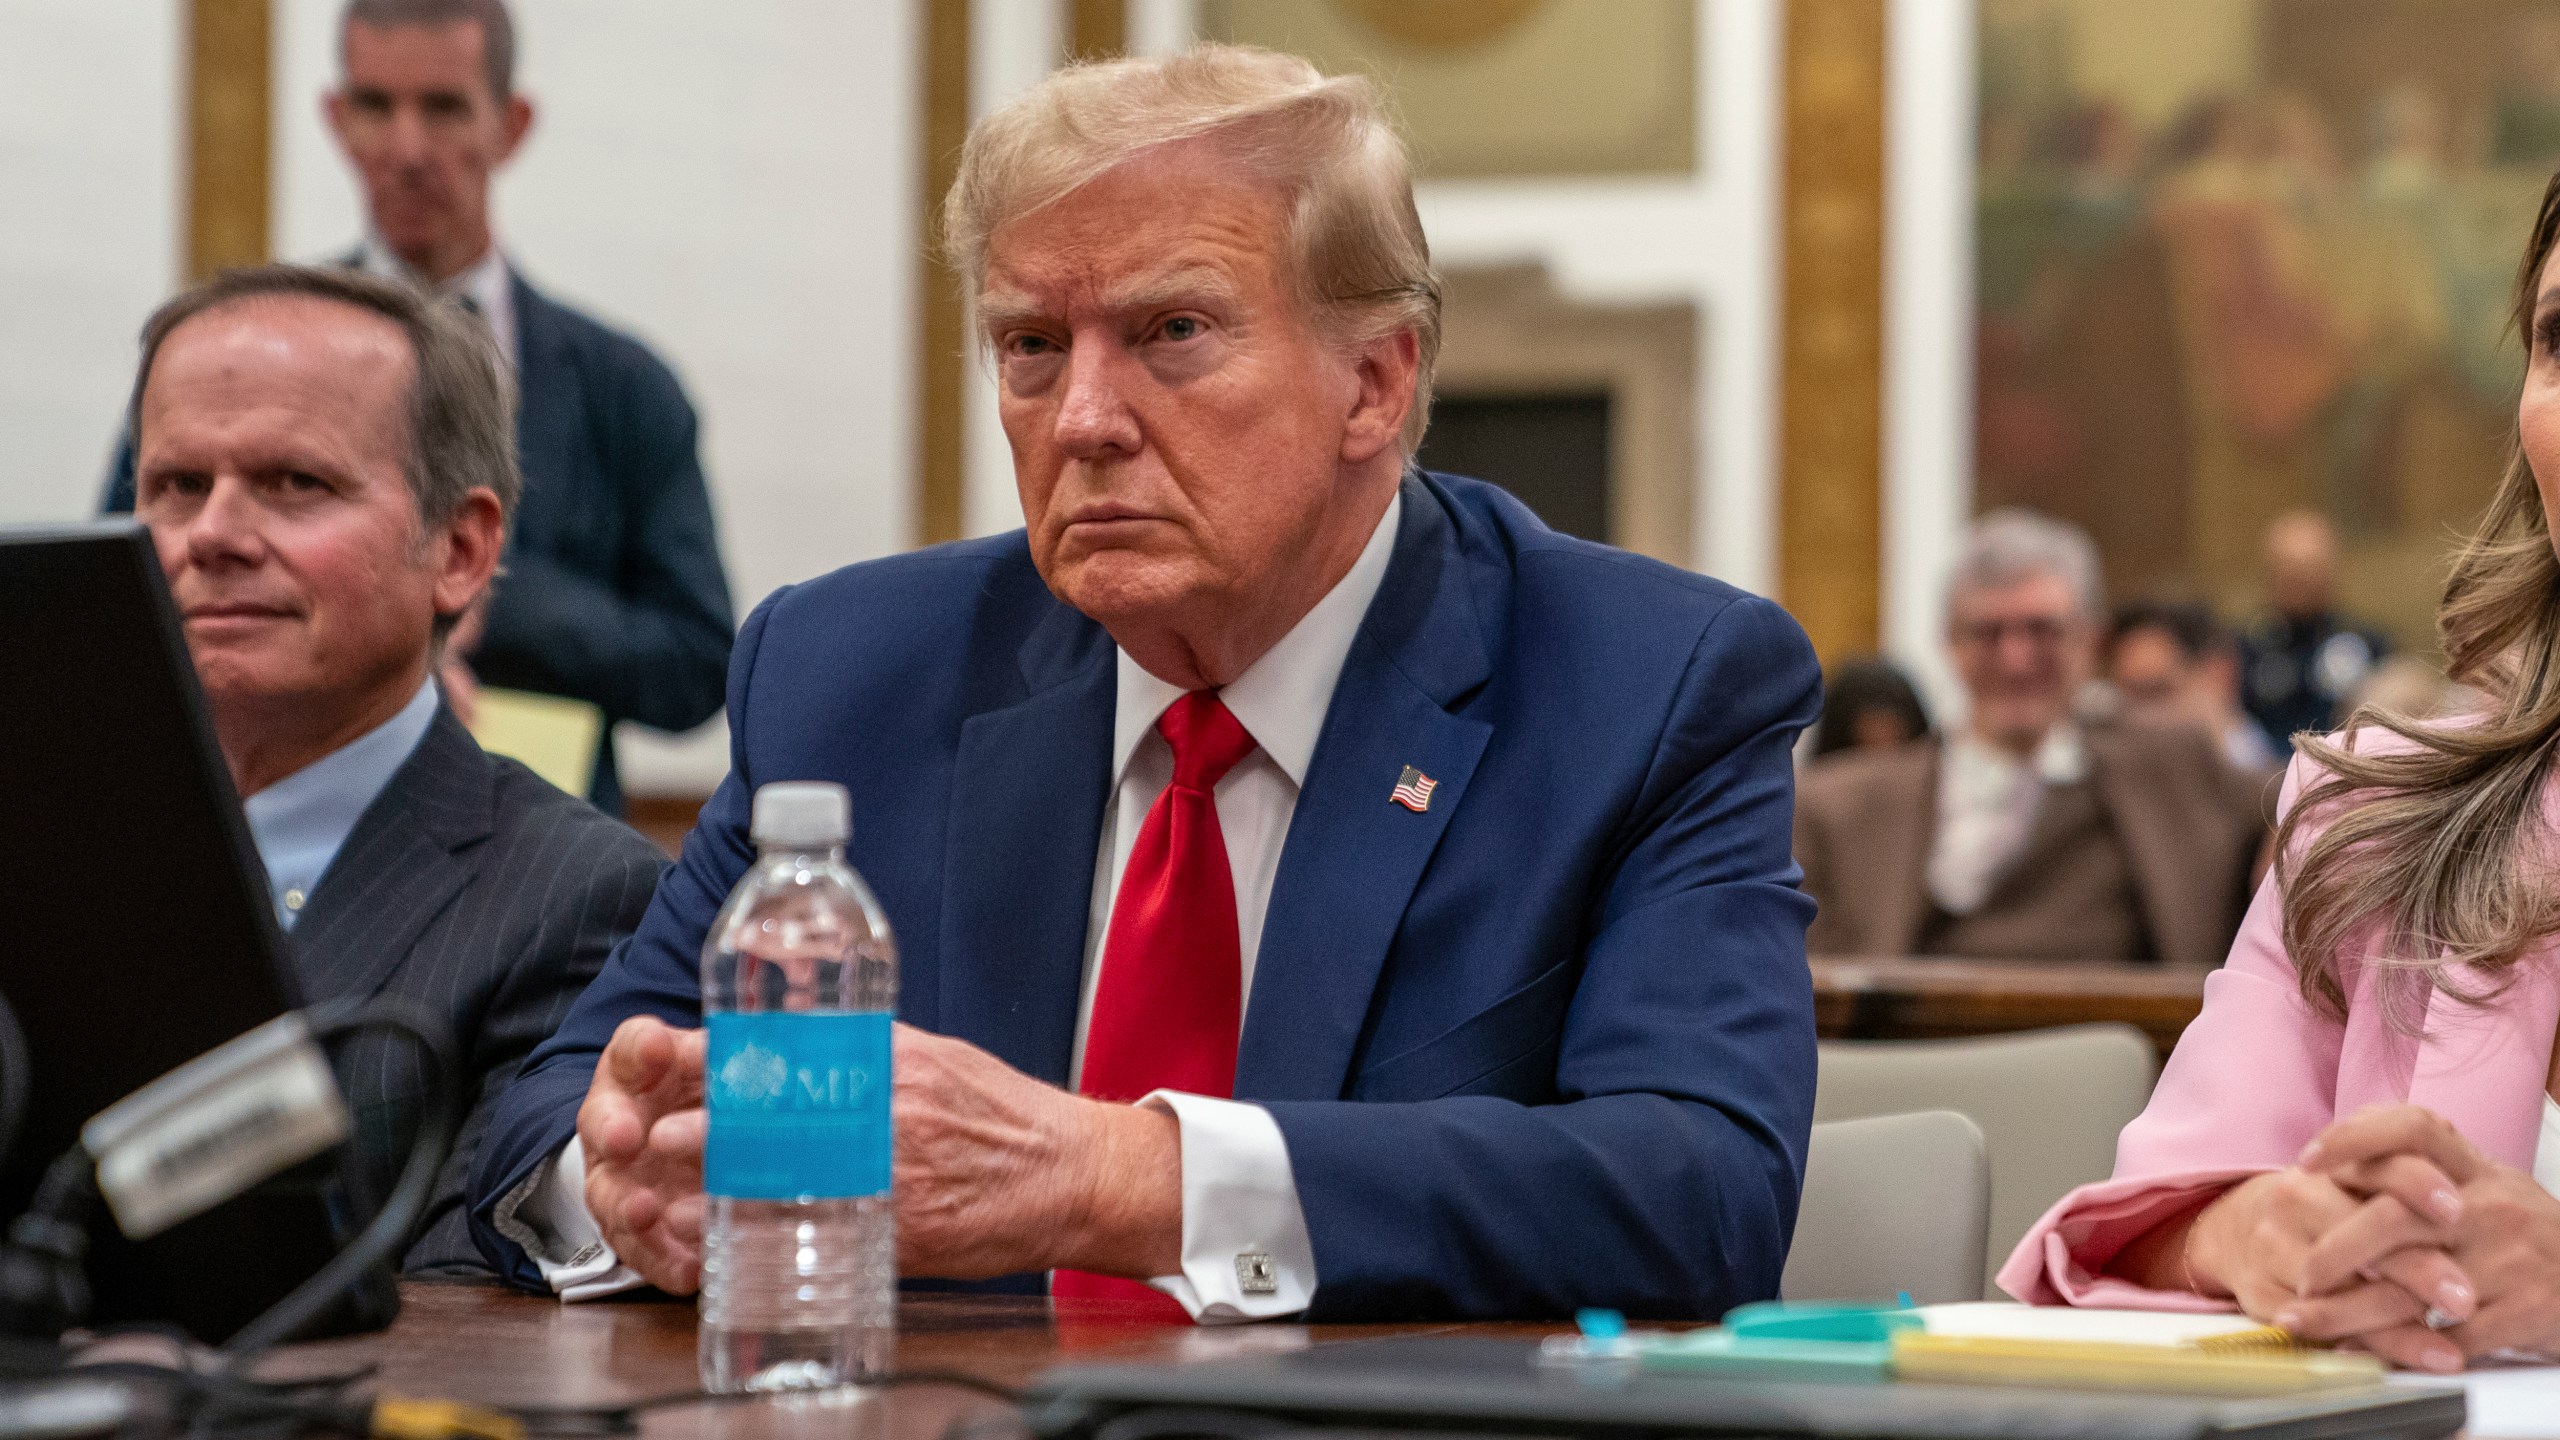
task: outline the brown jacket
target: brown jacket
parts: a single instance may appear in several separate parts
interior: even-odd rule
[[[2251,872],[2267,833],[2273,778],[2231,769],[2202,732],[2183,728],[2100,724],[2085,727],[2091,786],[2132,872],[2142,925],[2162,962],[2209,966],[2221,963],[2248,904]],[[1936,828],[1935,801],[1941,747],[1932,740],[1885,751],[1847,752],[1811,764],[1799,780],[1794,848],[1820,912],[1808,935],[1808,949],[1816,955],[1907,955],[1916,953],[1932,912],[1924,879]],[[2032,844],[1999,881],[1996,892],[2031,922],[2038,906],[2077,903],[2068,897],[2040,897],[2034,880],[2043,857]],[[2056,913],[2057,934],[2075,928]]]

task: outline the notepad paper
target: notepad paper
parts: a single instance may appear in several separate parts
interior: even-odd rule
[[[2469,1416],[2465,1433],[2472,1440],[2560,1440],[2560,1367],[2537,1365],[2529,1366],[2489,1366],[2452,1378],[2410,1373],[2394,1374],[2389,1383],[2412,1388],[2458,1387],[2465,1390]]]
[[[2237,1313],[2208,1314],[2028,1305],[2004,1302],[1973,1302],[1926,1306],[1919,1309],[1927,1333],[1934,1336],[2146,1345],[2173,1347],[2192,1345],[2208,1338],[2256,1330],[2260,1323]]]
[[[605,740],[602,711],[590,703],[495,687],[483,687],[479,692],[470,731],[483,750],[517,760],[556,787],[572,795],[586,794],[598,749]]]

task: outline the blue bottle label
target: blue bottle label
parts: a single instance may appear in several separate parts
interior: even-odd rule
[[[755,1200],[830,1199],[886,1195],[891,1187],[891,1015],[885,1011],[721,1013],[709,1015],[705,1090],[709,1122],[704,1159],[704,1190],[712,1195]]]

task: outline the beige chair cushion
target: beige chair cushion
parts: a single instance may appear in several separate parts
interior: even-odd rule
[[[2035,1220],[2068,1190],[2112,1174],[2117,1134],[2147,1103],[2156,1074],[2155,1051],[2143,1032],[2124,1024],[2094,1024],[1957,1040],[1825,1042],[1821,1047],[1815,1121],[1822,1122],[1940,1107],[1969,1116],[1979,1125],[1989,1147],[1991,1184],[1989,1240],[1983,1276],[1984,1294],[1999,1298],[1990,1279]]]
[[[1812,1133],[1803,1198],[1780,1290],[1783,1299],[1891,1302],[1901,1293],[1921,1304],[1979,1300],[1989,1199],[1989,1172],[1983,1132],[1971,1119],[1952,1111],[1937,1110],[1815,1124]]]

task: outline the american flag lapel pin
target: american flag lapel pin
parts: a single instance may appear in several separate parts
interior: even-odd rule
[[[1432,794],[1439,782],[1427,776],[1411,765],[1402,768],[1400,777],[1391,794],[1391,800],[1418,814],[1428,812]]]

